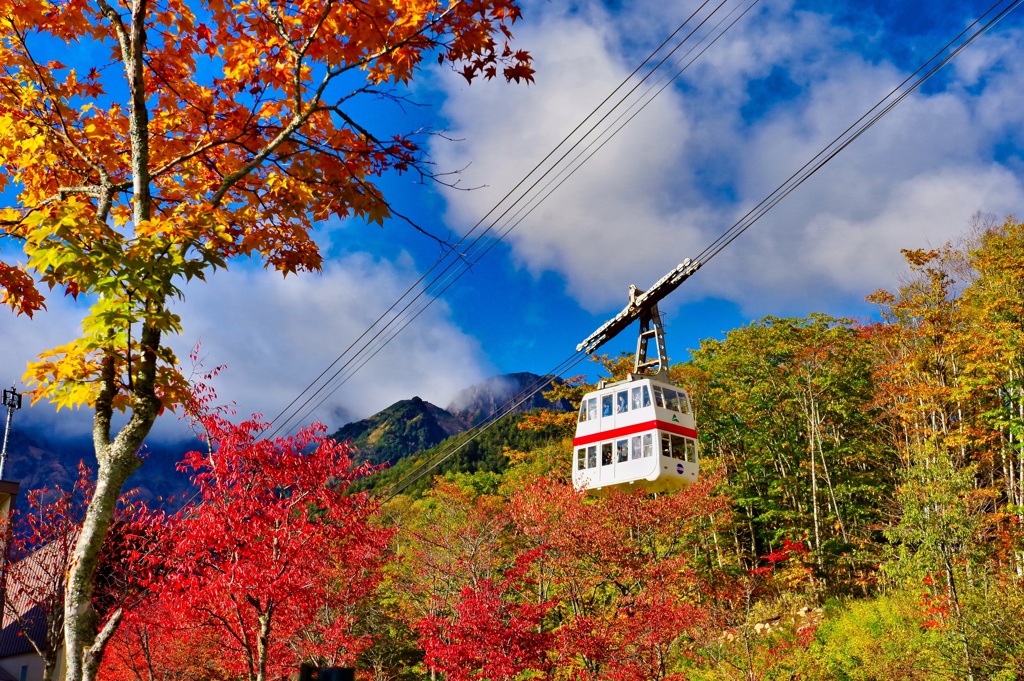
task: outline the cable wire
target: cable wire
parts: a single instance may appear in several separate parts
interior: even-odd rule
[[[996,12],[1004,0],[998,0],[993,5],[939,50],[870,109],[847,128],[742,217],[700,253],[694,260],[703,263],[708,262],[754,224],[767,212],[851,144],[967,47],[997,24],[1024,1],[1014,0],[1006,7]],[[983,24],[984,18],[994,12],[995,16]],[[971,29],[980,25],[975,32],[968,35]],[[950,51],[962,39],[961,43]]]
[[[522,220],[517,221],[493,240],[482,245],[484,239],[513,208],[526,197],[579,145],[648,80],[729,1],[723,0],[687,34],[642,78],[613,104],[610,110],[602,116],[546,170],[536,179],[478,235],[472,240],[464,252],[458,248],[492,215],[578,132],[666,46],[707,6],[710,0],[706,0],[694,12],[593,110],[468,232],[422,276],[283,410],[270,422],[276,425],[268,437],[272,437],[320,406],[342,385],[427,308],[433,301],[478,262]],[[402,307],[384,326],[372,331],[439,268],[439,272]],[[369,339],[319,387],[313,389],[354,347],[369,335]],[[418,310],[410,311],[432,288],[434,292]],[[311,390],[313,391],[300,405],[294,406]],[[385,337],[396,323],[400,325]],[[290,409],[292,414],[281,422]],[[460,270],[456,268],[460,263],[466,265]]]
[[[583,352],[576,352],[561,362],[549,373],[541,377],[512,397],[504,404],[489,415],[472,429],[465,431],[466,435],[457,440],[402,478],[389,489],[383,503],[389,501],[434,470],[460,451],[506,416],[512,413],[551,383],[554,377],[560,378],[586,358]]]
[[[999,0],[909,76],[784,182],[698,255],[698,262],[706,263],[730,244],[772,208],[858,138],[978,38],[987,32],[1021,4],[1024,0],[1014,0],[1001,10],[995,11],[1004,1]],[[390,488],[383,502],[389,501],[450,458],[510,411],[500,409],[489,417],[484,427],[432,458],[428,464],[401,479]],[[559,376],[582,361],[584,353],[578,352],[557,365],[548,375]],[[516,404],[521,404],[541,389],[537,388]],[[986,22],[982,23],[994,11],[995,15]],[[969,30],[980,25],[978,29],[969,35]],[[951,50],[965,35],[969,36]],[[561,368],[571,361],[569,367]]]

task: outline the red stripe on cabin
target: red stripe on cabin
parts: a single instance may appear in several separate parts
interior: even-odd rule
[[[573,439],[573,447],[586,445],[601,441],[617,439],[639,433],[656,429],[696,439],[698,435],[696,430],[668,422],[655,420],[632,425],[607,431],[603,431],[590,435],[580,437]]]

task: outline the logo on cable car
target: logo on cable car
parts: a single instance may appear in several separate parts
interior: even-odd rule
[[[673,421],[671,422],[679,423],[679,421],[676,415],[673,415],[671,420]]]
[[[682,463],[678,463],[677,466],[677,472],[680,474],[684,474],[684,464]]]

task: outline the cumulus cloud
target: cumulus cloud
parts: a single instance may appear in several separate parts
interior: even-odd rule
[[[193,343],[199,342],[204,366],[228,365],[215,384],[220,398],[236,402],[239,413],[262,412],[268,419],[276,416],[382,314],[419,276],[409,259],[391,262],[356,253],[327,263],[322,274],[285,278],[262,270],[240,269],[215,275],[207,286],[193,288],[181,312],[186,333],[180,340],[180,353],[184,355]],[[310,415],[333,428],[369,415],[401,399],[416,395],[436,404],[446,404],[456,392],[487,375],[487,363],[477,342],[462,332],[451,320],[446,304],[437,301],[371,360]],[[320,400],[321,394],[304,413]]]
[[[909,75],[881,53],[879,35],[855,38],[856,27],[838,25],[830,15],[795,10],[789,1],[765,1],[722,39],[692,68],[508,236],[514,259],[532,272],[554,271],[563,277],[568,292],[588,311],[619,307],[627,284],[647,285],[678,261],[702,249]],[[1009,140],[1020,144],[1021,98],[1018,60],[1024,37],[1010,28],[969,49],[955,69],[943,72],[943,85],[912,96],[785,201],[679,291],[676,301],[716,296],[737,303],[746,314],[801,314],[816,309],[840,314],[875,289],[894,285],[904,266],[899,249],[938,245],[966,230],[971,215],[980,210],[1000,215],[1018,211],[1024,198],[1021,167],[998,151]],[[434,150],[447,167],[465,167],[466,184],[489,184],[492,189],[450,196],[449,221],[468,226],[481,216],[640,62],[640,55],[687,10],[681,2],[649,12],[608,13],[599,3],[579,3],[571,8],[531,2],[516,38],[536,55],[537,81],[526,93],[449,83],[445,113],[453,135],[466,141]]]
[[[701,214],[701,208],[676,210],[672,225],[661,220],[667,206],[678,206],[681,198],[663,178],[677,171],[677,159],[686,153],[692,128],[674,93],[667,93],[644,110],[644,124],[629,126],[609,141],[545,203],[540,204],[508,238],[518,262],[536,273],[547,270],[569,273],[569,289],[585,307],[599,306],[621,299],[632,274],[644,271],[652,253],[662,257],[668,240],[682,247],[697,245],[697,239],[686,242]],[[629,66],[610,52],[607,42],[608,20],[595,23],[593,18],[569,11],[520,28],[523,43],[531,48],[544,71],[536,84],[515,93],[487,86],[450,90],[444,110],[462,144],[442,144],[431,150],[441,167],[468,167],[464,173],[466,184],[485,188],[459,195],[450,205],[448,222],[464,226],[473,224],[558,143],[629,74]],[[647,126],[672,132],[654,141]],[[621,284],[615,289],[608,286],[609,280]],[[569,157],[586,151],[580,146]]]
[[[23,390],[22,380],[28,362],[35,360],[40,353],[67,343],[74,339],[86,306],[84,302],[62,297],[57,293],[46,300],[47,310],[36,313],[34,318],[30,319],[24,315],[15,317],[7,308],[0,310],[0,346],[3,350],[0,354],[0,379],[5,389],[13,385],[19,390]],[[15,416],[17,424],[38,427],[44,424],[56,436],[79,435],[90,432],[91,415],[83,411],[61,410],[59,418],[54,418],[54,409],[45,403],[31,408],[26,398],[21,411]]]

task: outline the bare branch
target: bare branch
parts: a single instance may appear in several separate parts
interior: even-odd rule
[[[118,608],[109,617],[100,631],[97,635],[95,641],[88,651],[87,655],[99,662],[107,645],[112,637],[116,632],[125,614],[123,609]]]
[[[461,2],[457,0],[436,18],[406,38],[369,55],[362,59],[328,71],[316,89],[311,93],[308,107],[302,110],[298,105],[290,123],[247,163],[241,168],[226,176],[211,201],[212,205],[217,206],[222,202],[227,192],[238,182],[260,165],[280,146],[291,139],[293,134],[302,128],[311,116],[320,109],[326,89],[338,76],[349,71],[366,65],[409,44],[435,26],[453,11]],[[301,84],[296,84],[296,103],[301,103],[300,88]],[[295,74],[299,73],[301,62],[296,63]]]
[[[99,176],[101,186],[105,193],[95,195],[101,199],[101,208],[107,205],[107,210],[100,210],[100,215],[104,220],[109,209],[109,201],[103,201],[102,198],[110,198],[109,189],[112,185],[111,177],[106,169],[102,165],[95,162],[90,155],[86,153],[76,141],[62,109],[62,101],[52,89],[50,81],[45,75],[38,62],[32,55],[23,33],[11,21],[10,26],[25,56],[35,72],[37,81],[46,91],[52,104],[52,110],[60,126],[60,133],[53,129],[43,117],[37,115],[37,122],[42,130],[47,134],[53,135],[64,142],[74,153],[81,160]]]

